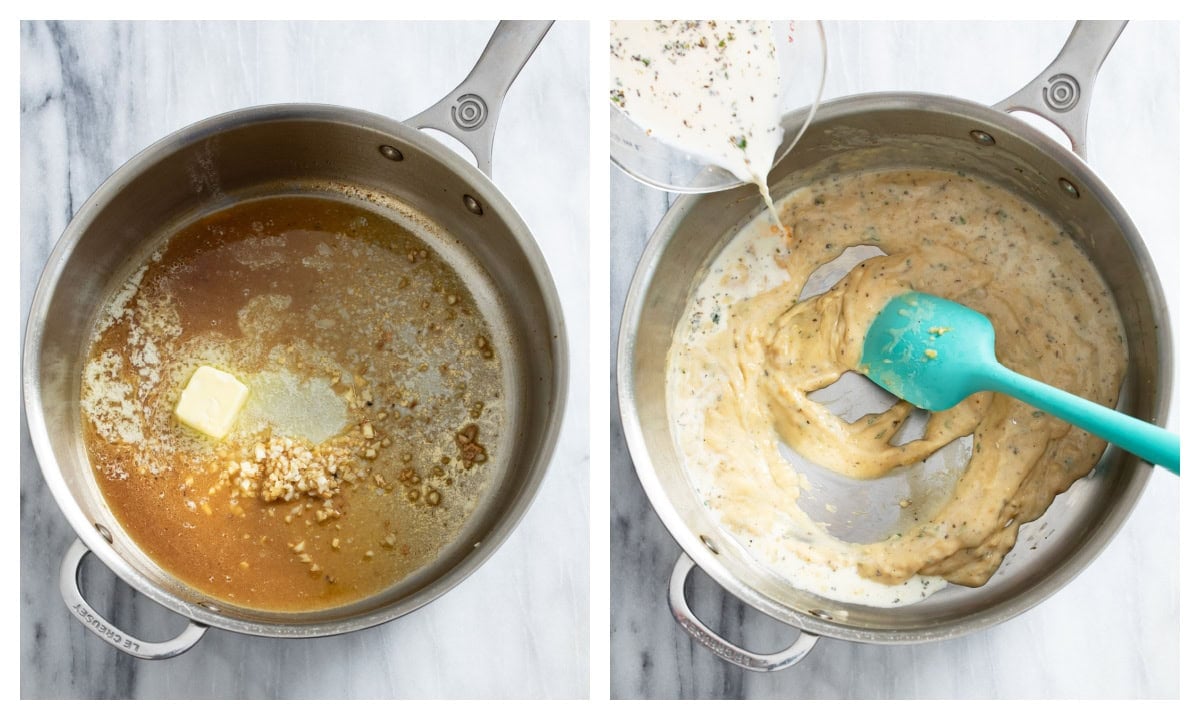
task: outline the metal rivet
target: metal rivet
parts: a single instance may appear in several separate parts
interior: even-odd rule
[[[704,535],[700,535],[699,538],[708,549],[715,555],[719,555],[719,551],[711,540],[711,539]]]
[[[381,145],[379,148],[379,152],[387,159],[398,162],[403,160],[403,155],[399,150],[392,146],[388,145]]]
[[[820,609],[809,609],[809,614],[824,620],[830,621],[834,620],[833,619],[832,615],[825,611]]]
[[[1060,73],[1050,78],[1047,85],[1042,90],[1042,97],[1047,106],[1058,112],[1065,112],[1070,110],[1077,104],[1081,97],[1081,87],[1079,81],[1071,75],[1064,73]]]
[[[1077,199],[1081,196],[1075,185],[1065,178],[1059,178],[1058,182],[1061,188],[1070,196]]]
[[[113,538],[109,530],[104,526],[98,523],[97,522],[94,526],[105,541],[111,545],[113,542]]]
[[[463,195],[463,201],[465,206],[471,213],[482,216],[483,214],[483,208],[475,198],[469,195]]]
[[[977,130],[972,130],[969,134],[977,143],[988,146],[996,144],[993,136],[983,131]]]

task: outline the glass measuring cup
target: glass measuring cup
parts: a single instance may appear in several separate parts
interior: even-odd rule
[[[610,101],[610,158],[612,163],[636,180],[665,191],[686,194],[714,192],[739,186],[745,182],[723,168],[712,165],[711,161],[688,152],[647,133]],[[781,108],[785,113],[798,108],[808,108],[802,123],[786,130],[774,157],[774,165],[790,151],[808,126],[818,106],[826,72],[826,45],[823,27],[820,21],[772,21],[772,28],[781,74]]]

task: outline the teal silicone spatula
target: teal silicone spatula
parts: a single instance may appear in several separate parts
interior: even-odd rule
[[[1178,475],[1180,470],[1180,440],[1178,435],[1014,372],[999,363],[995,355],[995,331],[988,317],[957,303],[924,293],[908,292],[893,298],[873,321],[865,337],[859,371],[886,390],[920,408],[935,411],[948,409],[977,391],[994,391],[1004,393],[1056,416]]]

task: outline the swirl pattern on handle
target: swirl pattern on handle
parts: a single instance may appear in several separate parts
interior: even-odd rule
[[[474,130],[480,127],[486,121],[488,110],[486,103],[480,96],[473,94],[465,94],[456,99],[457,104],[452,107],[451,118],[457,127],[463,130]]]
[[[1043,100],[1048,107],[1057,112],[1066,112],[1070,110],[1078,103],[1080,96],[1080,86],[1078,81],[1071,75],[1063,73],[1052,76],[1042,91]]]

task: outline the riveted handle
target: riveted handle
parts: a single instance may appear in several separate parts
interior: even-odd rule
[[[1021,110],[1031,112],[1051,122],[1066,134],[1075,153],[1086,160],[1087,119],[1096,78],[1100,68],[1128,21],[1079,21],[1075,25],[1061,51],[1045,70],[1020,90],[993,107],[1006,112]]]
[[[451,92],[428,109],[403,122],[408,125],[420,129],[428,128],[445,132],[466,146],[475,157],[479,169],[491,177],[492,148],[499,112],[506,93],[551,26],[553,21],[501,21],[476,64],[465,79]]]
[[[776,653],[764,654],[753,652],[740,647],[723,638],[700,621],[687,603],[684,590],[686,579],[696,564],[685,552],[680,557],[674,567],[669,584],[668,603],[676,620],[687,633],[723,660],[748,670],[759,672],[769,672],[789,667],[801,661],[812,649],[819,637],[802,631],[799,638],[789,647]]]
[[[163,642],[149,642],[138,639],[118,629],[91,607],[83,597],[79,584],[79,578],[83,559],[91,552],[80,539],[76,538],[64,557],[60,569],[60,591],[66,604],[73,616],[95,635],[121,651],[138,658],[154,660],[175,657],[192,648],[203,636],[209,627],[190,621],[188,627],[176,638]]]

